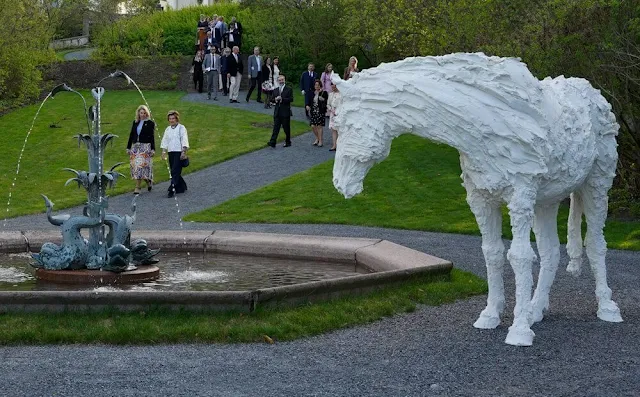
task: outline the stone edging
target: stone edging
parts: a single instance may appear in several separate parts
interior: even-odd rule
[[[368,269],[371,273],[342,278],[248,291],[173,292],[107,291],[54,291],[0,292],[0,311],[49,310],[79,310],[115,307],[124,310],[141,310],[151,307],[159,307],[253,311],[258,305],[273,304],[289,304],[305,301],[332,298],[341,295],[369,290],[424,274],[448,274],[453,266],[451,262],[385,240],[360,238],[225,231],[142,231],[134,233],[133,238],[145,238],[151,248],[158,247],[166,251],[190,251],[209,252],[350,263]],[[45,241],[60,243],[62,237],[56,232],[0,232],[0,253],[36,251]]]

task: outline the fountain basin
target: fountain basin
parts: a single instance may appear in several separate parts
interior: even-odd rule
[[[133,238],[144,238],[151,247],[174,252],[235,254],[351,264],[356,268],[365,269],[366,273],[344,277],[269,288],[260,288],[242,291],[34,291],[0,292],[0,312],[43,310],[51,311],[68,310],[97,310],[113,307],[123,310],[143,310],[153,307],[184,308],[190,309],[254,311],[258,306],[277,304],[294,304],[365,292],[425,274],[448,274],[453,266],[451,262],[385,240],[377,239],[224,231],[135,231]],[[37,249],[46,241],[58,243],[62,237],[56,232],[25,232],[0,233],[0,252],[7,253],[29,252],[31,247]]]

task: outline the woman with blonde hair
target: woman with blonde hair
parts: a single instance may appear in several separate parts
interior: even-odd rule
[[[136,181],[134,192],[136,195],[140,193],[142,179],[146,181],[148,191],[152,191],[153,181],[153,167],[152,158],[155,153],[155,124],[151,119],[151,114],[148,108],[144,105],[140,105],[136,111],[135,120],[133,121],[127,146],[127,153],[130,157],[130,168],[131,178]]]
[[[351,56],[349,60],[349,65],[345,69],[344,73],[343,80],[348,80],[352,77],[353,77],[355,73],[359,72],[359,70],[357,66],[358,61],[356,57],[355,56]]]
[[[325,92],[330,93],[332,92],[331,81],[331,75],[333,72],[333,65],[329,62],[325,67],[324,71],[321,75],[320,79],[322,83],[323,89]],[[327,107],[326,117],[330,117],[330,113]]]
[[[171,183],[168,189],[168,197],[171,198],[177,193],[184,193],[187,189],[186,183],[182,177],[183,160],[187,160],[187,151],[189,148],[189,142],[186,128],[180,122],[180,115],[178,111],[170,110],[167,115],[169,125],[165,130],[161,143],[162,153],[162,159],[166,160],[168,155],[170,169]]]

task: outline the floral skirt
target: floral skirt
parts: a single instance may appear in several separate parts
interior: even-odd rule
[[[130,159],[131,179],[138,179],[153,180],[153,170],[152,172],[153,163],[151,155],[151,143],[134,143],[131,149]]]

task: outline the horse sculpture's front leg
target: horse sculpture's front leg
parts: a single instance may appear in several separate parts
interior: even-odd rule
[[[519,346],[530,346],[533,342],[534,334],[529,325],[529,313],[533,281],[532,272],[532,263],[535,257],[530,241],[530,234],[533,223],[535,192],[525,188],[522,192],[516,191],[510,201],[508,206],[513,237],[512,243],[507,255],[515,275],[516,289],[515,297],[514,320],[505,341],[507,344]]]
[[[500,202],[482,191],[474,189],[470,181],[465,180],[465,185],[467,189],[467,201],[475,216],[482,235],[482,249],[487,270],[487,278],[489,288],[486,307],[473,325],[477,328],[484,329],[494,329],[500,324],[500,315],[504,309],[505,304],[503,275],[505,250],[502,238],[502,216],[500,206]]]

